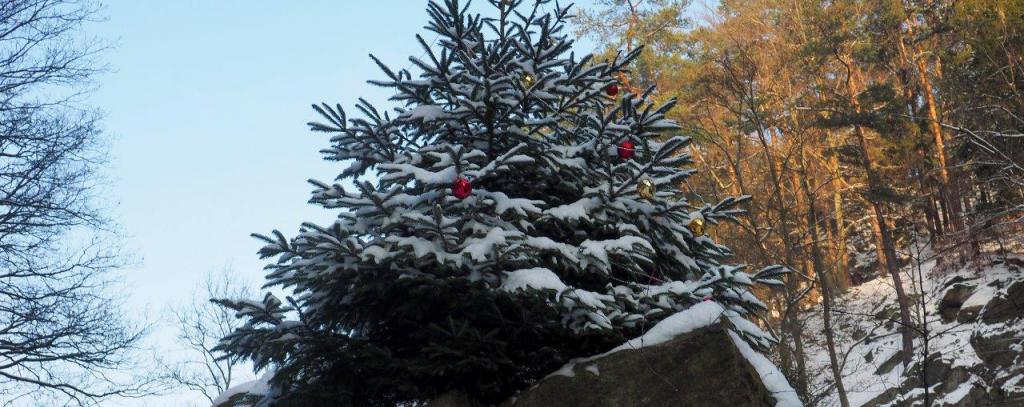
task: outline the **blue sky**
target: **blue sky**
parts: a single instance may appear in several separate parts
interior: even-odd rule
[[[139,261],[124,271],[125,300],[133,316],[154,322],[168,306],[188,301],[206,273],[228,266],[254,286],[260,283],[263,263],[254,254],[260,245],[248,235],[278,228],[290,236],[302,221],[329,222],[335,215],[306,204],[309,189],[306,178],[331,179],[340,171],[338,165],[321,161],[318,150],[328,145],[326,135],[309,133],[304,123],[316,118],[309,104],[324,101],[350,106],[360,97],[383,102],[388,94],[364,81],[382,76],[367,55],[372,52],[393,67],[406,67],[407,56],[421,54],[412,38],[426,22],[425,1],[397,0],[359,1],[302,0],[293,2],[225,0],[105,0],[107,20],[93,25],[90,32],[117,44],[104,57],[112,71],[97,78],[100,86],[89,102],[106,113],[103,126],[110,141],[111,162],[108,167],[110,212],[123,233],[125,246]],[[196,398],[185,395],[171,395],[157,399],[123,403],[128,406],[181,406]],[[158,325],[153,336],[154,345],[166,352],[173,331]]]

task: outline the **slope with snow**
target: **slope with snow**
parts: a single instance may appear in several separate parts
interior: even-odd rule
[[[894,290],[890,278],[881,277],[854,288],[837,300],[833,318],[843,380],[851,406],[877,407],[923,405],[926,397],[931,406],[1024,406],[1024,357],[1024,297],[1024,257],[1009,255],[991,255],[963,266],[936,265],[941,257],[925,252],[903,270],[907,292],[914,297],[914,319],[918,333],[915,340],[913,362],[905,369],[901,362],[901,342]],[[817,307],[804,314],[809,347],[808,371],[811,376],[810,393],[822,396],[815,406],[828,407],[840,405],[833,381],[822,332],[821,309]]]

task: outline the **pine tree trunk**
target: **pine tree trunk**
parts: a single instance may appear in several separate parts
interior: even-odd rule
[[[893,283],[899,308],[902,340],[903,362],[904,366],[910,365],[913,355],[913,333],[909,298],[905,291],[899,271],[894,244],[891,233],[885,220],[884,210],[879,202],[872,202],[872,207],[878,222],[879,232],[886,257],[885,264]]]
[[[879,225],[878,219],[873,213],[869,215],[872,228],[872,232],[875,243],[877,262],[877,268],[878,272],[887,274],[887,265],[886,254],[882,242],[881,229]],[[869,208],[873,205],[869,200],[865,199],[863,201]]]
[[[916,123],[918,120],[915,103],[919,99],[914,89],[914,84],[910,77],[916,68],[912,62],[913,58],[906,49],[905,36],[900,27],[894,27],[890,33],[896,40],[899,57],[900,74],[896,76],[900,83],[910,120]],[[942,234],[942,223],[939,219],[931,196],[937,188],[928,181],[923,167],[914,177],[918,181],[927,223],[930,235],[933,241]],[[928,161],[925,151],[920,151],[919,156],[920,164]],[[944,199],[943,191],[939,189],[937,198]],[[940,151],[940,159],[944,164],[945,157],[944,152]],[[922,138],[919,143],[925,145],[929,142]],[[911,23],[905,19],[904,24]],[[929,92],[926,88],[921,92]]]
[[[939,180],[939,194],[944,203],[947,210],[947,225],[950,231],[962,230],[961,216],[963,206],[956,200],[958,195],[956,186],[951,183],[946,153],[944,136],[940,124],[940,120],[931,81],[928,75],[927,66],[925,58],[916,56],[921,53],[917,44],[913,46],[914,55],[911,55],[904,50],[904,42],[906,38],[900,30],[898,41],[902,56],[915,66],[914,72],[924,100],[927,113],[927,127],[934,141],[936,158],[938,162]],[[904,22],[909,36],[913,36],[914,25],[909,17]]]
[[[828,164],[833,177],[832,190],[833,212],[834,210],[836,235],[834,239],[836,271],[842,284],[841,291],[852,286],[852,282],[850,274],[848,270],[849,258],[847,247],[847,231],[845,223],[845,213],[842,189],[843,185],[843,178],[841,173],[840,164],[837,155],[832,154]],[[832,139],[832,135],[829,131],[829,139]],[[830,147],[836,147],[834,141]]]
[[[913,335],[909,300],[905,292],[899,272],[895,247],[891,232],[886,224],[885,211],[878,199],[869,195],[868,199],[874,213],[877,227],[877,235],[880,241],[884,259],[884,264],[894,284],[899,308],[902,337],[903,363],[906,367],[913,358]],[[860,125],[854,125],[854,131],[863,156],[861,160],[867,180],[869,191],[875,190],[879,181],[870,152],[865,131]],[[846,82],[849,101],[857,114],[861,114],[861,106],[858,99],[853,77],[848,77]],[[850,76],[860,77],[859,68],[851,63],[851,71]]]

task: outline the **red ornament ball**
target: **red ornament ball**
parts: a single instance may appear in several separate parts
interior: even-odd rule
[[[620,143],[617,149],[618,155],[621,159],[631,159],[635,154],[635,148],[634,143],[629,140],[625,140]]]
[[[606,94],[611,97],[615,97],[618,93],[619,92],[619,88],[617,84],[611,84],[606,87]]]
[[[703,302],[708,302],[712,301],[712,297],[711,296],[707,296],[703,298]]]
[[[452,192],[455,197],[459,199],[464,199],[468,197],[472,192],[472,188],[471,184],[469,180],[463,177],[458,177],[455,181],[452,186]]]

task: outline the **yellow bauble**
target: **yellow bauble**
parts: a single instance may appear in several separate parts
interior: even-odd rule
[[[656,187],[654,182],[649,178],[645,178],[637,183],[637,192],[640,197],[649,200],[654,198],[656,191]]]
[[[693,233],[696,236],[704,235],[705,231],[705,223],[703,219],[699,218],[693,218],[689,223],[689,228]]]
[[[527,73],[522,76],[521,81],[522,84],[524,89],[526,89],[531,87],[535,84],[536,80],[534,76],[530,74]]]

